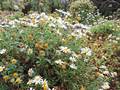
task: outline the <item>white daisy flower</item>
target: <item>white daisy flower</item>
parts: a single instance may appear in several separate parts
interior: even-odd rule
[[[5,67],[4,66],[0,66],[0,72],[2,72],[3,71]]]
[[[60,46],[59,48],[61,49],[59,50],[65,53],[71,53],[71,51],[68,47]]]
[[[32,68],[31,67],[28,71],[28,75],[31,76],[35,73],[34,72]]]
[[[43,82],[43,80],[41,76],[35,76],[33,80],[33,83],[35,83],[35,85],[40,84],[44,83]]]
[[[60,58],[59,60],[55,61],[55,63],[61,65],[66,64],[66,62],[63,62]]]
[[[76,69],[77,69],[77,66],[76,65],[72,63],[73,64],[68,65],[71,67],[69,68]]]
[[[6,49],[2,49],[1,51],[0,49],[0,54],[2,54],[6,53],[7,50]]]
[[[104,82],[102,86],[101,85],[102,89],[106,90],[110,88],[109,83],[108,82]]]
[[[113,77],[113,78],[117,76],[117,72],[111,72],[111,77]]]
[[[90,48],[86,47],[85,48],[81,48],[81,54],[86,54],[87,56],[91,56],[92,54],[92,50]]]
[[[70,57],[70,59],[69,57],[70,61],[74,62],[78,61],[74,58],[76,57]]]

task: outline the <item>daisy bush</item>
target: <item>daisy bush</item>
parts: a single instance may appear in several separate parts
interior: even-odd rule
[[[86,67],[86,65],[89,66],[89,63],[88,65],[81,59],[80,50],[81,44],[81,40],[76,38],[76,36],[72,36],[71,34],[72,30],[64,30],[63,26],[59,27],[58,26],[58,25],[63,23],[60,23],[61,18],[58,22],[57,19],[60,17],[56,17],[56,19],[50,17],[47,18],[51,18],[52,22],[50,21],[49,21],[45,23],[41,23],[42,21],[38,23],[38,27],[24,26],[21,24],[11,28],[9,27],[3,27],[0,35],[1,39],[1,45],[0,43],[1,51],[0,49],[1,58],[0,56],[1,62],[1,66],[0,68],[1,76],[4,82],[8,83],[8,85],[14,84],[17,87],[23,88],[27,88],[32,87],[38,90],[40,87],[43,88],[45,87],[48,88],[48,84],[50,88],[52,88],[57,87],[67,89],[74,88],[79,89],[82,84],[84,85],[84,83],[87,79],[86,75],[89,68]],[[55,24],[55,27],[52,27],[51,24]],[[30,22],[29,25],[31,25]],[[49,83],[46,82],[48,81]],[[43,85],[45,84],[46,86]]]

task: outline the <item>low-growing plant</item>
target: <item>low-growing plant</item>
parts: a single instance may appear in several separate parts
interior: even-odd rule
[[[111,34],[115,31],[113,30],[117,27],[113,26],[116,24],[112,21],[106,21],[102,23],[94,26],[91,28],[91,32],[95,34],[106,34],[104,35],[108,34]]]
[[[22,18],[24,15],[22,12],[16,12],[15,11],[14,16],[9,16],[8,18],[11,20]]]

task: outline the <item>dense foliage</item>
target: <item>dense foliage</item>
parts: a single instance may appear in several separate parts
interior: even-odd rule
[[[56,12],[50,13],[51,7],[49,5],[48,0],[41,0],[38,6],[37,0],[27,0],[33,4],[32,10],[28,15],[24,15],[21,11],[13,12],[13,14],[8,14],[5,16],[6,12],[2,11],[0,13],[1,14],[0,21],[0,90],[10,90],[8,89],[15,90],[119,90],[120,88],[120,56],[120,25],[119,20],[108,20],[102,16],[97,12],[95,14],[95,8],[89,0],[71,0],[69,7],[69,13],[58,9],[63,8],[60,2],[56,2],[60,0],[54,0],[54,6],[57,7]],[[4,0],[0,3],[2,7],[3,4],[8,6],[2,9],[10,10],[9,7],[8,5],[16,5],[14,4],[10,4],[10,0]],[[19,5],[22,9],[25,6],[21,4]],[[39,12],[34,12],[37,10]]]

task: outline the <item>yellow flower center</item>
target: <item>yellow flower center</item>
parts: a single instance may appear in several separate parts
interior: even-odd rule
[[[9,81],[8,80],[10,77],[6,75],[7,76],[3,76],[3,78],[5,81]]]
[[[0,66],[0,72],[2,72],[5,67]]]
[[[12,59],[11,62],[12,64],[16,64],[17,62],[17,60],[16,59]]]
[[[13,75],[15,78],[18,77],[18,73],[13,73]]]

